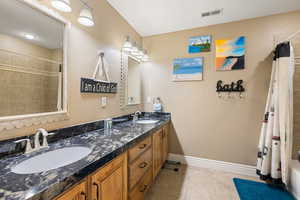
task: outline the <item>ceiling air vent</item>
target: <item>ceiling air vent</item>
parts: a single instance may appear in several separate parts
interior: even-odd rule
[[[214,10],[209,12],[205,12],[201,14],[203,16],[201,17],[206,17],[210,16],[217,15],[221,14],[223,11],[223,9],[217,9],[219,10]]]
[[[202,13],[202,17],[206,17],[210,16],[210,12],[204,12],[206,13]]]

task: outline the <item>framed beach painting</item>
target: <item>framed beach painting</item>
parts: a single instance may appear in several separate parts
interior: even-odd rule
[[[205,36],[201,36],[191,37],[189,39],[189,45],[188,49],[189,53],[197,53],[206,52],[210,52],[211,48],[211,36],[209,35]]]
[[[245,67],[245,38],[246,37],[242,36],[231,40],[217,40],[215,41],[216,45],[216,58],[215,60],[216,70],[223,71],[237,70],[244,69]]]
[[[202,80],[203,78],[203,66],[204,62],[203,57],[199,57],[195,58],[178,58],[173,60],[173,81],[195,81]]]

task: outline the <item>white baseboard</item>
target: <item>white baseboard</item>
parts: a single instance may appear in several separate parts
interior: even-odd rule
[[[291,176],[290,181],[291,183],[289,189],[290,191],[294,196],[297,200],[300,200],[300,164],[298,160],[293,160],[291,163]]]
[[[257,177],[256,171],[256,167],[254,166],[247,165],[220,161],[208,159],[182,155],[170,153],[168,158],[169,159],[167,160],[180,162],[189,166],[213,169],[228,172],[244,175],[248,176]]]

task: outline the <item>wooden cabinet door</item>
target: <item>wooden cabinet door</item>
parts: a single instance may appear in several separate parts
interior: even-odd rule
[[[153,147],[153,180],[156,177],[161,168],[162,164],[162,133],[163,133],[162,129],[161,129],[154,133],[152,137],[153,137],[153,143],[152,141]]]
[[[86,181],[85,181],[81,183],[72,188],[68,191],[60,196],[61,197],[56,198],[56,200],[87,200],[87,196]]]
[[[102,168],[97,172],[93,175],[91,177],[91,200],[127,200],[127,155],[123,154],[124,155],[120,156]]]
[[[168,157],[168,142],[169,128],[169,124],[168,124],[163,127],[162,144],[163,148],[162,146],[162,164],[164,164]]]

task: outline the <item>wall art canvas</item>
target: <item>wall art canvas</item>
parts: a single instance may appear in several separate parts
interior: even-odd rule
[[[203,76],[203,63],[204,65],[203,57],[199,57],[195,58],[182,58],[174,59],[173,64],[173,80],[176,81],[189,81],[202,80]]]
[[[194,53],[209,52],[211,49],[211,36],[207,35],[209,36],[202,36],[190,37],[189,40],[189,53]]]
[[[224,71],[233,70],[237,70],[244,69],[245,67],[245,38],[246,37],[242,36],[232,40],[216,40],[216,60],[215,62],[216,66],[216,70]]]

